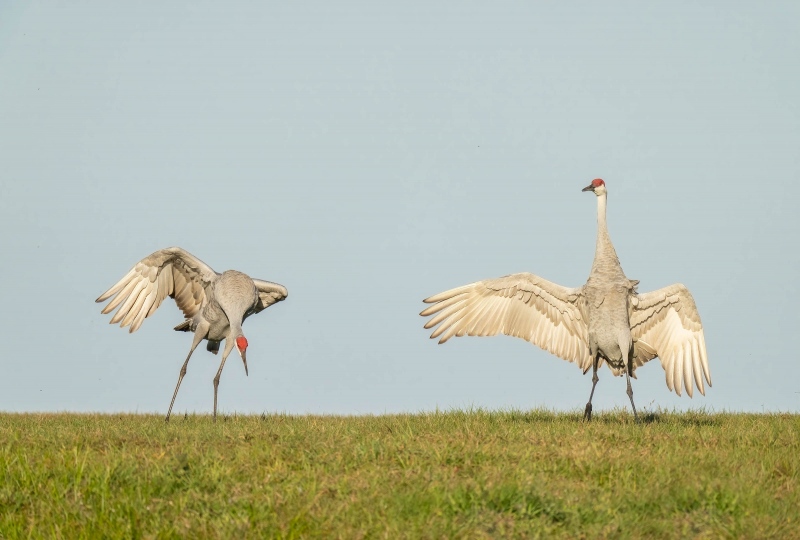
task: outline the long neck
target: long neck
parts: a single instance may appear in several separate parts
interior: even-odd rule
[[[230,334],[233,339],[234,339],[240,335],[243,335],[242,326],[242,318],[239,314],[237,317],[229,318]]]
[[[240,335],[243,335],[242,328],[243,318],[242,311],[238,306],[236,302],[229,299],[221,299],[220,306],[226,317],[227,317],[229,330],[228,331],[228,336],[231,343]]]
[[[598,203],[597,212],[597,217],[598,225],[595,256],[592,268],[592,272],[609,273],[623,273],[620,264],[608,232],[606,217],[607,195],[605,192],[596,197]]]

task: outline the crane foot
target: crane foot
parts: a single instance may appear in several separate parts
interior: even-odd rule
[[[584,416],[584,421],[591,421],[592,409],[592,405],[590,401],[586,404]]]

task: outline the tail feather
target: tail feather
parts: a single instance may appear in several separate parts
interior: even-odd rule
[[[183,322],[176,326],[174,328],[175,331],[180,331],[189,332],[193,331],[192,324],[193,320],[191,319],[187,319],[183,321]]]

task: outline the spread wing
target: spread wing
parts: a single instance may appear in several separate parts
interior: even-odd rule
[[[253,280],[258,292],[259,300],[255,308],[254,313],[258,313],[270,306],[285,299],[288,295],[287,289],[283,286],[279,284],[263,280],[253,279]]]
[[[450,290],[427,298],[423,301],[432,305],[419,314],[426,317],[436,315],[423,326],[427,329],[440,325],[431,333],[431,338],[441,337],[438,343],[443,343],[454,336],[492,336],[500,333],[524,339],[565,360],[576,363],[585,373],[592,365],[588,347],[588,334],[583,312],[583,288],[566,288],[529,273],[519,273],[495,279],[484,280]]]
[[[683,284],[675,284],[652,292],[632,296],[630,315],[631,332],[635,343],[634,350],[634,362],[637,367],[658,356],[666,373],[666,385],[680,396],[683,386],[691,398],[693,394],[693,381],[703,396],[705,393],[703,378],[711,387],[711,380],[702,325],[695,303],[688,289]]]
[[[120,323],[121,328],[130,325],[130,333],[135,332],[141,325],[145,318],[153,314],[167,296],[174,298],[186,318],[192,318],[198,312],[206,297],[209,288],[218,275],[213,269],[186,251],[178,247],[172,247],[155,252],[140,261],[120,280],[95,301],[102,302],[114,297],[102,311],[105,315],[120,306],[110,321],[111,324]]]

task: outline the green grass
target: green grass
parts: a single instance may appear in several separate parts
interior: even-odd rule
[[[175,417],[167,426],[159,415],[0,414],[0,538],[427,538],[599,538],[800,538],[800,415],[657,413],[638,426],[625,411],[598,413],[589,425],[580,421],[581,415],[533,411],[488,412],[480,411],[356,417],[287,416],[283,415],[222,417],[215,425],[208,416]]]

